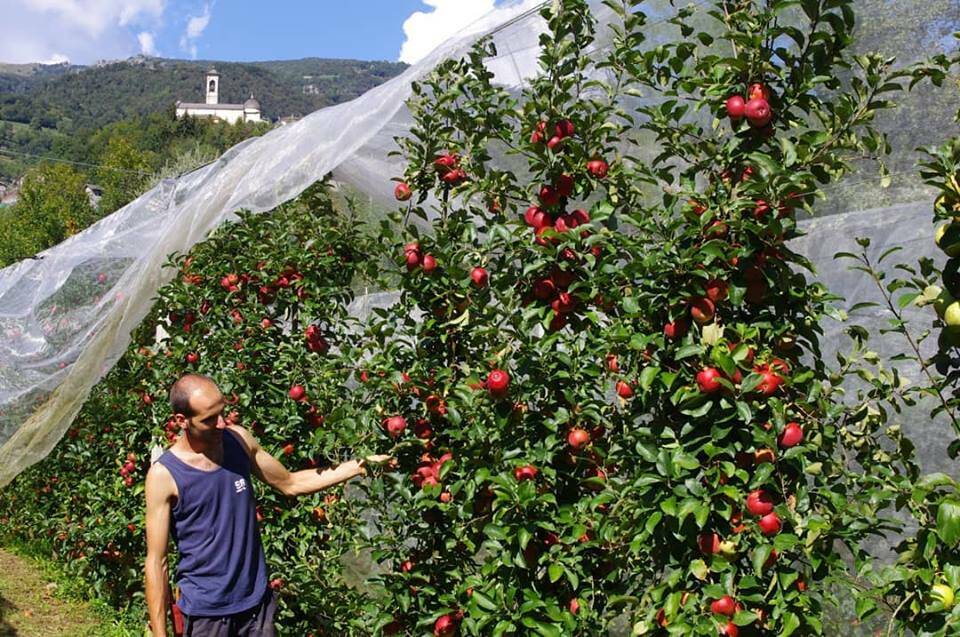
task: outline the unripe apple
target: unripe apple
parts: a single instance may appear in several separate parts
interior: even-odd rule
[[[726,100],[726,111],[728,116],[731,120],[738,121],[744,117],[746,103],[743,97],[739,95],[733,95]]]
[[[584,429],[575,427],[568,432],[567,439],[568,444],[573,450],[578,451],[586,447],[591,442],[591,435]]]
[[[785,427],[779,438],[779,444],[781,448],[790,448],[802,442],[803,438],[803,431],[799,424],[795,422],[790,422]]]
[[[385,419],[382,424],[390,437],[396,439],[407,429],[407,422],[405,418],[399,415],[395,415]]]
[[[955,603],[955,592],[950,586],[944,583],[939,583],[931,586],[930,595],[932,602],[939,605],[942,610],[947,611],[951,610]]]
[[[952,222],[941,225],[937,229],[935,235],[935,241],[937,246],[941,248],[947,256],[952,257],[960,256],[960,223]]]
[[[712,602],[710,606],[712,613],[723,615],[731,617],[736,613],[736,602],[730,595],[724,595],[724,596]]]
[[[488,284],[488,273],[483,267],[475,267],[471,272],[471,279],[474,285],[475,285],[479,288],[485,288]]]
[[[943,313],[943,320],[949,330],[954,331],[960,331],[960,301],[955,301],[947,305]]]
[[[397,184],[394,191],[395,198],[399,201],[406,201],[411,198],[412,192],[408,184],[402,182]]]
[[[722,374],[716,368],[710,367],[706,367],[696,374],[696,382],[701,392],[705,394],[712,394],[724,389],[720,381]]]
[[[487,389],[491,396],[495,398],[502,398],[507,394],[510,380],[508,373],[506,371],[495,369],[489,373],[486,382]]]
[[[632,398],[634,394],[634,391],[631,385],[627,382],[622,380],[618,380],[615,386],[617,394],[622,398],[627,399]]]
[[[941,289],[937,286],[929,286],[925,290],[925,295],[928,290],[932,289],[935,296],[933,303],[934,309],[938,316],[942,319],[944,316],[946,308],[956,300],[948,290]]]
[[[300,385],[293,385],[289,390],[288,394],[291,399],[297,401],[301,401],[305,399],[306,393],[304,387]]]
[[[745,106],[744,113],[750,125],[756,128],[762,128],[769,124],[772,118],[772,113],[768,100],[761,98],[754,98],[747,102]]]
[[[691,318],[698,324],[703,325],[712,321],[715,315],[715,303],[706,297],[696,297],[690,300],[690,310]]]
[[[522,465],[524,466],[519,466],[514,469],[513,474],[516,481],[520,482],[535,479],[538,474],[537,468],[532,465]]]
[[[759,528],[763,534],[768,536],[775,535],[780,532],[782,526],[781,521],[775,512],[771,512],[761,517],[758,523]]]
[[[729,560],[730,560],[736,556],[736,545],[732,541],[727,540],[720,542],[717,552],[722,556]]]
[[[752,514],[758,516],[766,515],[772,512],[774,508],[774,504],[772,498],[767,492],[761,489],[758,489],[751,492],[746,499],[746,508]]]

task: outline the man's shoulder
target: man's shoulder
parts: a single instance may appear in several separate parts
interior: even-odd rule
[[[175,481],[169,469],[163,464],[159,462],[154,462],[148,470],[145,481],[145,490],[153,492],[161,496],[172,495],[176,495],[177,490]]]
[[[242,426],[231,424],[225,428],[237,436],[244,445],[248,454],[250,454],[259,446],[256,440],[250,432]]]

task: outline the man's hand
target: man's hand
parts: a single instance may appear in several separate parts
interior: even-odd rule
[[[379,465],[386,464],[387,468],[392,470],[398,468],[398,462],[395,458],[387,454],[379,454],[365,457],[364,459],[357,461],[358,467],[359,475],[366,475],[366,464]]]

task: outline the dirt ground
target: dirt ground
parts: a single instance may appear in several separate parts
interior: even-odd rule
[[[45,582],[36,567],[27,560],[0,549],[0,637],[85,637],[97,635],[98,622],[84,604],[60,599],[55,596],[56,584]]]

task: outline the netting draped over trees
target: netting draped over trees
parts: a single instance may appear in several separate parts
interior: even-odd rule
[[[960,20],[956,4],[931,2],[887,31],[889,4],[881,1],[662,2],[566,0],[550,10],[529,2],[501,9],[403,75],[358,99],[237,146],[212,165],[158,188],[58,247],[0,273],[0,485],[45,455],[68,427],[94,384],[119,358],[138,324],[141,349],[128,355],[134,386],[94,395],[116,409],[152,402],[184,364],[221,372],[224,388],[259,424],[290,461],[304,461],[298,445],[329,455],[342,444],[395,453],[403,470],[364,483],[376,515],[367,532],[380,575],[371,580],[389,603],[366,614],[383,632],[596,634],[628,613],[635,634],[816,634],[825,630],[835,588],[853,583],[849,560],[868,577],[871,534],[898,527],[885,516],[917,469],[898,428],[870,409],[897,398],[842,394],[850,377],[877,380],[834,354],[850,346],[839,305],[846,302],[863,333],[881,334],[896,307],[850,306],[871,296],[871,279],[845,273],[834,252],[885,249],[894,242],[921,256],[931,251],[921,208],[926,186],[910,173],[915,144],[939,142],[959,106],[956,82],[943,76],[953,44],[946,36]],[[211,293],[189,258],[162,270],[167,254],[186,251],[241,208],[261,213],[299,194],[330,172],[346,200],[382,210],[379,254],[341,225],[344,241],[327,247],[320,214],[317,234],[250,223],[240,244],[270,243],[272,254],[235,258]],[[308,256],[327,269],[351,262],[357,249],[386,261],[384,285],[399,288],[397,297],[352,297],[342,281],[298,263]],[[891,585],[911,617],[932,613],[920,601],[923,578],[943,578],[936,566]],[[289,522],[298,509],[275,502],[271,542],[300,541]],[[334,209],[327,192],[305,191],[317,210]],[[898,63],[849,51],[853,33],[861,36],[854,51],[897,54]],[[803,221],[803,210],[821,213],[820,193],[837,214]],[[216,242],[201,249],[203,268],[216,268]],[[167,322],[171,339],[151,347],[152,329]],[[293,562],[282,566],[303,585],[312,575]],[[868,619],[875,611],[868,596],[858,599],[857,614]],[[158,289],[168,317],[149,314]],[[960,540],[960,517],[944,525]],[[120,559],[115,543],[102,550]]]

